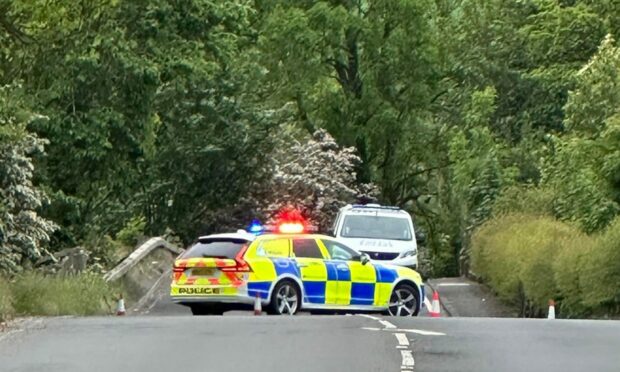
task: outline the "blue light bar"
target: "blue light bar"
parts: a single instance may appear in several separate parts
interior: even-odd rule
[[[257,220],[253,220],[247,230],[249,232],[254,234],[258,234],[262,233],[265,229],[263,225]]]

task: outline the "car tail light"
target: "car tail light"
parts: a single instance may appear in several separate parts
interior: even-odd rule
[[[221,271],[226,272],[252,272],[251,268],[248,263],[244,260],[244,255],[248,249],[248,245],[247,244],[242,247],[242,248],[235,257],[236,266],[232,267],[225,267],[221,268]]]
[[[176,273],[182,273],[186,270],[185,269],[184,267],[180,267],[174,266],[173,268],[173,272]]]

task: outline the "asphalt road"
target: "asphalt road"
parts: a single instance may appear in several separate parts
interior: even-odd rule
[[[541,320],[486,318],[391,318],[355,316],[296,316],[292,317],[254,316],[195,317],[181,316],[141,316],[90,318],[63,318],[35,319],[22,324],[21,329],[0,336],[0,372],[95,372],[99,371],[168,372],[177,370],[204,371],[491,371],[619,371],[620,364],[620,322],[607,321]]]
[[[171,303],[167,294],[168,283],[164,281],[140,309],[131,310],[127,317],[65,318],[32,319],[22,322],[9,333],[0,334],[0,372],[70,372],[125,371],[129,372],[212,371],[313,371],[455,371],[498,372],[524,371],[559,372],[588,370],[620,372],[620,321],[598,321],[492,318],[428,318],[425,310],[420,318],[394,318],[375,315],[299,316],[252,316],[250,312],[228,312],[222,317],[192,317],[188,309]]]

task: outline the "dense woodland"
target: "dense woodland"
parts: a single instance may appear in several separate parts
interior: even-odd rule
[[[588,237],[603,233],[618,214],[620,199],[620,47],[620,0],[259,0],[0,0],[0,271],[11,274],[32,266],[40,257],[68,247],[85,246],[103,266],[113,264],[118,245],[134,245],[140,236],[170,234],[189,242],[198,234],[243,227],[254,217],[265,218],[282,206],[295,205],[324,228],[337,208],[364,193],[411,211],[423,242],[426,275],[455,275],[467,270],[472,233],[482,224],[512,213],[537,215],[569,225]]]

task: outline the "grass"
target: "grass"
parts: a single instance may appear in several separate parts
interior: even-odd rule
[[[12,299],[10,287],[8,282],[0,276],[0,322],[6,321],[12,318],[14,314],[14,309],[12,303]]]
[[[105,314],[109,314],[112,310],[108,304],[112,304],[115,290],[97,274],[85,273],[73,276],[52,276],[34,272],[28,272],[17,276],[9,282],[0,278],[0,318],[9,318],[14,315],[27,316],[25,315],[48,316],[71,315],[81,316]]]

